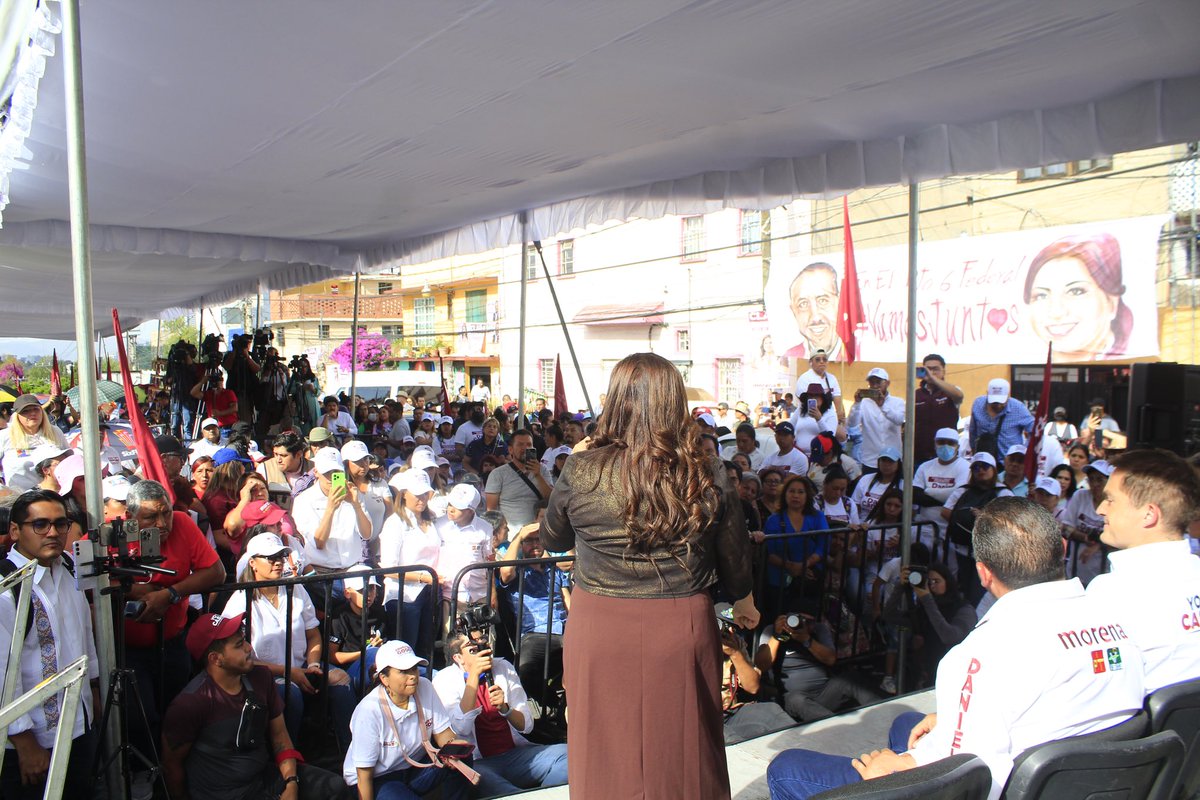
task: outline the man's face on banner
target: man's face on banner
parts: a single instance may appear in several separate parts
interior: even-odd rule
[[[790,289],[790,306],[800,332],[814,350],[821,349],[832,351],[836,340],[836,317],[839,299],[836,278],[832,271],[824,268],[806,268],[793,282]]]

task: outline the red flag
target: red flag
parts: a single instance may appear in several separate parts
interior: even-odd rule
[[[449,415],[450,411],[450,402],[444,376],[444,361],[439,348],[438,353],[439,373],[441,388],[441,415]]]
[[[126,352],[117,310],[113,309],[113,324],[128,417],[132,425],[136,447],[144,478],[156,481],[163,485],[174,504],[174,493],[147,422],[138,405]]]
[[[1044,431],[1048,420],[1050,397],[1052,362],[1052,345],[1048,345],[1048,350],[1039,402],[1036,413],[1034,427],[1031,433],[1025,459],[1025,476],[1031,485],[1034,481],[1038,471],[1040,456],[1040,447]]]
[[[53,396],[58,396],[62,394],[62,385],[57,356],[55,348],[52,352],[52,360],[50,380],[50,391]]]
[[[565,388],[561,368],[561,357],[556,357],[554,387],[554,415],[556,419],[560,419],[564,415],[569,413],[565,392]]]
[[[843,197],[844,270],[843,281],[839,296],[838,315],[836,331],[843,344],[845,362],[850,365],[857,360],[858,352],[856,336],[859,328],[865,325],[865,315],[858,283],[855,258],[849,218],[847,197]]]

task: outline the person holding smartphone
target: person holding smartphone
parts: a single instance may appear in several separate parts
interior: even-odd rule
[[[946,380],[946,362],[940,354],[932,353],[925,356],[920,366],[916,367],[915,374],[918,383],[915,393],[914,420],[914,463],[920,465],[937,457],[935,435],[940,429],[957,427],[959,411],[964,396],[962,390]]]
[[[513,435],[508,452],[508,462],[505,466],[493,469],[488,477],[485,489],[486,510],[499,510],[509,522],[510,529],[516,530],[534,521],[538,506],[545,503],[550,496],[552,480],[538,458],[531,434],[522,429]]]
[[[473,780],[479,776],[470,767],[472,746],[455,735],[446,709],[429,680],[419,676],[419,667],[428,665],[428,660],[419,657],[407,643],[394,640],[383,644],[376,653],[375,666],[378,685],[360,701],[351,718],[352,741],[343,763],[343,777],[348,785],[356,787],[360,800],[392,800],[426,796],[439,789],[442,800],[466,800]]]
[[[877,367],[870,370],[867,375],[868,388],[856,390],[853,404],[848,419],[848,427],[862,427],[862,444],[859,452],[864,474],[877,472],[877,461],[880,453],[887,448],[902,449],[901,430],[905,420],[906,411],[904,401],[889,395],[888,390],[890,383],[889,375],[885,369]]]

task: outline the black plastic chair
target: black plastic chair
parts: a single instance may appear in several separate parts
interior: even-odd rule
[[[1027,750],[1017,759],[1003,795],[1006,800],[1085,800],[1089,798],[1122,798],[1126,800],[1170,800],[1184,758],[1184,744],[1176,733],[1168,731],[1141,739],[1113,742],[1084,737],[1052,742]]]
[[[1190,799],[1200,797],[1200,678],[1164,687],[1151,694],[1146,701],[1152,734],[1171,729],[1183,739],[1186,751],[1184,762],[1175,792],[1175,797]]]
[[[992,784],[991,772],[982,760],[970,754],[958,754],[917,768],[828,790],[812,796],[811,800],[986,800]]]
[[[1111,727],[1098,731],[1069,738],[1061,741],[1086,740],[1112,742],[1129,741],[1141,738],[1156,732],[1151,730],[1149,715],[1144,709],[1123,722]]]

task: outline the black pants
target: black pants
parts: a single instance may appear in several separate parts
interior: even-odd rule
[[[67,768],[63,798],[88,798],[94,795],[94,781],[91,774],[96,751],[98,735],[94,728],[73,740]],[[0,800],[42,800],[45,785],[44,780],[32,785],[22,785],[18,758],[15,749],[7,749],[4,754],[3,771],[0,777]],[[85,684],[84,691],[91,692]],[[91,697],[89,693],[81,702]]]
[[[525,634],[521,640],[520,655],[517,666],[522,685],[529,697],[536,699],[539,703],[543,701],[543,690],[546,684],[543,675],[547,674],[551,683],[560,683],[563,672],[562,646],[562,635],[550,635],[548,648],[546,633],[533,633]],[[544,661],[549,658],[549,672],[544,674]]]
[[[300,779],[299,796],[301,800],[348,800],[357,796],[357,790],[346,785],[341,775],[299,762],[297,774]],[[277,768],[273,763],[264,774],[264,798],[278,798],[285,787]]]

